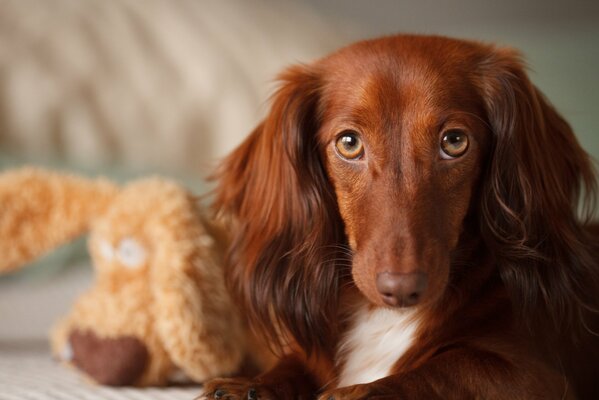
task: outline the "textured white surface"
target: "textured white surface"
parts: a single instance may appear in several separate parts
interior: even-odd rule
[[[45,265],[31,272],[40,273],[33,277],[24,275],[8,279],[0,279],[0,342],[42,340],[46,339],[51,328],[57,320],[67,314],[76,298],[84,292],[92,283],[93,278],[91,266],[83,264],[73,265],[65,269],[64,273],[45,276],[43,274]]]
[[[47,345],[42,342],[0,342],[0,400],[162,400],[193,400],[201,391],[200,386],[195,386],[160,388],[113,388],[94,385],[86,381],[74,371],[59,364],[51,358]]]

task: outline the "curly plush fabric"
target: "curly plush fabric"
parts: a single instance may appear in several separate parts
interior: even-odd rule
[[[70,312],[56,326],[51,336],[53,351],[56,357],[75,366],[97,383],[112,385],[161,385],[169,383],[178,372],[199,383],[214,376],[233,374],[240,369],[246,350],[245,334],[236,309],[225,288],[222,266],[222,257],[227,241],[226,234],[218,223],[206,217],[196,197],[176,183],[161,178],[146,178],[121,187],[102,179],[95,180],[39,169],[28,168],[0,173],[0,255],[0,272],[14,269],[77,236],[89,233],[89,248],[95,270],[95,283],[75,301]]]

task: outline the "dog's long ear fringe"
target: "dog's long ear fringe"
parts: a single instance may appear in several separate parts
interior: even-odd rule
[[[510,49],[496,49],[492,57],[481,63],[479,80],[494,138],[482,194],[481,213],[481,226],[484,237],[497,258],[503,279],[511,293],[515,310],[522,312],[521,319],[537,326],[550,320],[557,331],[575,332],[584,322],[584,313],[592,310],[591,301],[599,286],[597,280],[597,259],[591,254],[597,250],[597,245],[585,229],[585,224],[593,214],[596,203],[596,174],[590,159],[578,143],[569,125],[555,110],[529,80],[518,54]],[[586,211],[587,216],[578,216],[580,208]]]
[[[343,230],[334,196],[326,175],[318,148],[316,135],[319,125],[319,99],[320,85],[319,74],[311,68],[302,66],[289,69],[281,77],[282,84],[274,96],[269,115],[252,133],[247,140],[222,163],[215,176],[218,181],[215,200],[216,210],[232,217],[234,224],[234,238],[228,261],[227,277],[234,293],[240,294],[240,303],[248,305],[248,315],[256,327],[278,342],[287,334],[308,352],[317,349],[332,349],[331,344],[336,334],[334,321],[338,296],[339,272],[335,262],[341,257],[335,254],[336,245],[344,241]]]
[[[152,311],[155,317],[154,326],[163,346],[173,363],[195,381],[202,382],[217,376],[228,376],[237,372],[242,364],[245,348],[244,335],[238,314],[225,287],[222,267],[222,255],[226,246],[226,238],[219,225],[204,217],[203,212],[196,204],[196,199],[183,188],[166,181],[147,181],[145,188],[139,186],[139,192],[151,195],[160,200],[160,207],[156,207],[153,218],[161,222],[153,224],[153,236],[159,243],[149,277],[149,283],[154,299]]]

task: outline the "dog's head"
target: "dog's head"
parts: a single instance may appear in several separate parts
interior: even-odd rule
[[[476,86],[476,73],[472,67],[478,55],[469,47],[450,41],[428,38],[397,38],[373,42],[366,42],[342,51],[323,62],[323,69],[333,72],[324,74],[321,122],[318,137],[329,180],[334,188],[349,244],[354,255],[352,273],[354,282],[371,302],[378,305],[409,306],[432,300],[442,293],[448,280],[451,251],[456,247],[477,181],[484,167],[483,161],[491,143],[482,100]]]
[[[351,282],[374,305],[399,307],[431,305],[447,291],[452,269],[452,257],[466,235],[482,237],[486,246],[506,268],[504,274],[523,289],[535,275],[513,273],[524,258],[556,258],[558,252],[549,248],[557,242],[570,241],[577,230],[576,213],[581,185],[593,193],[594,177],[588,157],[580,147],[567,123],[553,110],[527,78],[518,54],[508,49],[438,37],[396,36],[353,44],[311,65],[294,67],[285,72],[268,117],[222,165],[216,205],[239,221],[239,233],[232,249],[230,277],[254,317],[278,326],[283,325],[308,348],[335,333],[332,322],[339,288]]]

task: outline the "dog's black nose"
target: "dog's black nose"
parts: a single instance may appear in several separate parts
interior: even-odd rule
[[[386,272],[382,272],[377,275],[377,280],[376,285],[377,289],[382,296],[383,301],[389,306],[398,307],[406,307],[416,305],[420,300],[427,287],[427,275],[423,272],[402,273]]]

